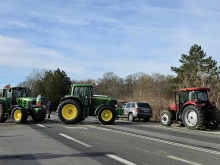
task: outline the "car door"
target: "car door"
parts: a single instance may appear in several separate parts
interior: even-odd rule
[[[130,111],[131,103],[127,103],[124,109],[124,113],[125,117],[128,117]]]

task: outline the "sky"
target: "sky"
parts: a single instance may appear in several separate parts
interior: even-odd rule
[[[67,76],[74,80],[98,79],[108,72],[112,72],[122,78],[134,73],[141,72],[150,74],[157,73],[168,75],[174,75],[174,73],[170,70],[171,66],[180,66],[179,60],[182,54],[187,54],[190,48],[194,44],[201,45],[205,52],[220,64],[220,59],[219,50],[220,44],[219,40],[220,36],[220,0],[214,0],[208,1],[206,0],[0,0],[0,71],[1,75],[0,82],[0,87],[10,84],[14,86],[25,80],[28,75],[35,69],[40,69],[55,70],[58,68],[66,72]]]

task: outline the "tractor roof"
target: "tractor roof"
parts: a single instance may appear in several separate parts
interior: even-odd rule
[[[91,84],[72,84],[72,86],[77,86],[82,87],[91,86]]]
[[[180,92],[185,91],[210,91],[210,88],[205,88],[195,87],[191,87],[189,88],[184,88],[179,90]]]
[[[20,87],[18,86],[16,87],[17,86],[13,87],[8,86],[10,87],[5,87],[2,89],[9,89],[22,88],[26,88],[24,87]]]

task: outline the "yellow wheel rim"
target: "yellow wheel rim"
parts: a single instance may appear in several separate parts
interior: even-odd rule
[[[102,120],[106,121],[110,121],[112,118],[112,112],[109,110],[104,110],[101,114],[101,116]]]
[[[69,120],[70,120],[76,117],[77,113],[77,111],[76,107],[72,104],[68,104],[66,105],[62,108],[62,112],[61,112],[64,119]]]
[[[18,121],[21,120],[22,116],[22,114],[20,110],[18,109],[14,111],[14,119]]]

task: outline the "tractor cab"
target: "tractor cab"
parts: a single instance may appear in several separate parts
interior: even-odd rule
[[[11,103],[12,105],[16,105],[17,103],[17,98],[23,97],[27,97],[27,92],[26,88],[22,87],[14,87],[10,88],[10,87],[8,88],[4,88],[3,91],[3,97],[7,98]]]
[[[191,104],[196,105],[198,105],[199,104],[204,106],[205,105],[209,102],[208,95],[208,91],[210,91],[210,89],[208,88],[184,88],[186,89],[181,89],[179,92],[179,103],[177,104],[179,109],[180,110],[187,105]]]

